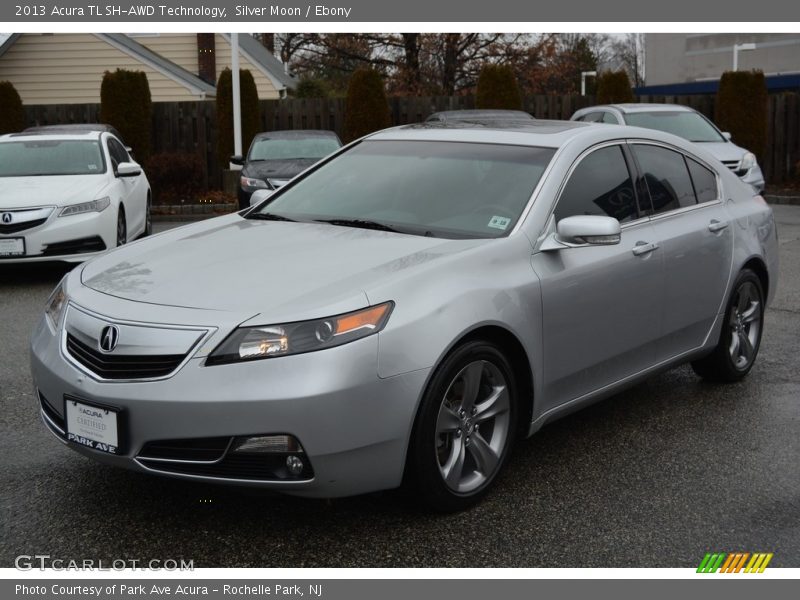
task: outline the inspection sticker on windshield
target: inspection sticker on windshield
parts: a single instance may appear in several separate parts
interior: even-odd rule
[[[487,226],[493,228],[504,230],[506,229],[510,223],[511,219],[506,217],[496,216],[495,214],[490,220]]]

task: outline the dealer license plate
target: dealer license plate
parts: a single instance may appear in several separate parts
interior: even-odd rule
[[[25,256],[25,242],[24,238],[0,238],[0,256],[6,257],[17,256]]]
[[[95,406],[67,397],[65,401],[66,433],[68,441],[100,451],[117,455],[119,448],[118,413],[113,409]]]

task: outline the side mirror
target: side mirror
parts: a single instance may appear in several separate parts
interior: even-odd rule
[[[239,166],[243,166],[245,161],[243,156],[241,155],[232,155],[229,160],[231,164],[237,165]]]
[[[727,140],[730,141],[732,138],[732,134],[729,132],[722,132],[723,137]]]
[[[260,203],[268,198],[273,194],[275,190],[261,189],[257,189],[250,197],[250,207],[254,206]]]
[[[564,248],[607,245],[614,245],[620,243],[621,237],[621,227],[619,221],[612,217],[587,215],[567,217],[557,223],[556,233],[545,240],[541,247],[543,251],[559,250]]]
[[[141,168],[138,164],[131,162],[122,162],[117,165],[116,172],[117,177],[134,177],[139,176],[142,172]]]

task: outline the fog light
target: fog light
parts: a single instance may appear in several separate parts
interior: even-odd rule
[[[303,453],[304,451],[298,440],[290,435],[274,435],[266,436],[263,435],[259,436],[239,437],[235,438],[231,447],[231,451],[235,453]]]
[[[293,475],[299,475],[302,471],[304,466],[303,462],[298,456],[291,455],[286,458],[286,465],[289,472]]]

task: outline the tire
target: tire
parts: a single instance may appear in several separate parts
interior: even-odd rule
[[[121,204],[118,213],[117,225],[116,246],[119,247],[123,245],[127,242],[127,227],[125,213],[124,209]]]
[[[504,465],[514,441],[517,430],[518,390],[512,367],[500,348],[488,341],[470,341],[458,347],[448,355],[434,373],[420,404],[409,448],[406,469],[406,487],[416,498],[439,512],[454,512],[463,510],[479,502],[489,489]]]
[[[739,381],[748,374],[756,360],[760,344],[763,327],[764,305],[764,294],[760,279],[753,271],[746,269],[740,272],[733,286],[731,296],[726,306],[725,319],[718,344],[709,355],[691,363],[693,369],[702,378],[710,381],[728,383]]]

